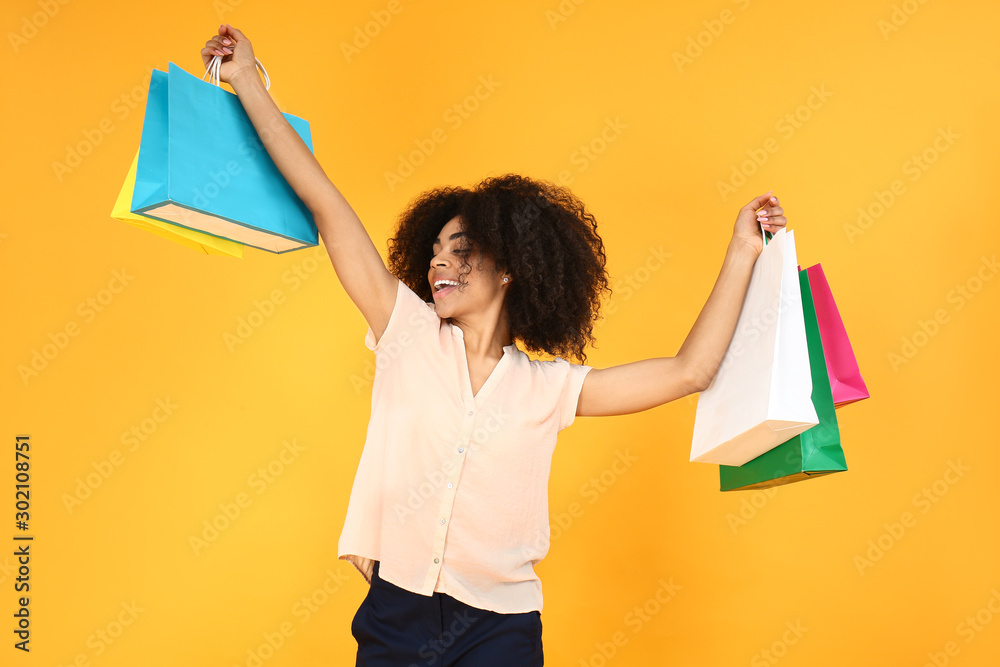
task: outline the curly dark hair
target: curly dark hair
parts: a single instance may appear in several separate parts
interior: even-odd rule
[[[388,269],[426,302],[434,300],[427,276],[432,256],[432,244],[443,226],[457,215],[470,245],[484,258],[492,260],[498,271],[508,272],[514,278],[504,299],[511,334],[526,350],[566,358],[580,358],[586,364],[585,346],[593,343],[593,323],[599,316],[602,292],[611,292],[605,268],[606,256],[594,217],[571,191],[552,183],[514,174],[486,178],[473,188],[438,187],[416,197],[400,215],[394,235],[389,241]],[[459,273],[459,281],[473,269],[464,258]]]

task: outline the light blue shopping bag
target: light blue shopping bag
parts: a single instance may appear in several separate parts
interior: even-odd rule
[[[236,95],[188,73],[171,61],[167,72],[152,70],[131,211],[272,252],[279,253],[318,245],[318,234],[313,217],[272,161]],[[312,152],[309,122],[285,112],[284,116]]]

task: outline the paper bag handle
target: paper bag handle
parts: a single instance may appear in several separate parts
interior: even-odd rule
[[[762,241],[764,246],[766,246],[768,241],[773,237],[773,232],[768,232],[764,229],[763,224],[759,223],[762,235]],[[756,210],[758,215],[763,208],[762,207]]]
[[[206,68],[206,71],[202,78],[204,81],[206,76],[209,76],[208,82],[219,87],[220,83],[220,73],[222,56],[214,55]],[[262,72],[265,80],[266,90],[270,89],[270,82],[268,74],[259,59],[255,58],[256,64]]]
[[[764,230],[763,225],[759,225],[762,233],[762,237],[763,245],[766,246],[768,241],[773,237],[773,233]]]

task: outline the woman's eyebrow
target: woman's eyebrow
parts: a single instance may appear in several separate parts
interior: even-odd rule
[[[465,232],[459,232],[451,235],[449,238],[451,240],[462,237],[466,236]],[[440,243],[439,237],[434,238],[434,244],[436,245]]]

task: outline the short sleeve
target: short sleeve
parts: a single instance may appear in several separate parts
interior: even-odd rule
[[[387,326],[380,339],[376,342],[373,330],[369,325],[365,338],[365,344],[368,349],[377,353],[391,343],[401,341],[409,336],[416,335],[420,332],[432,330],[430,326],[439,324],[440,319],[429,304],[425,302],[403,282],[397,278],[397,290],[395,302]]]
[[[560,400],[560,423],[559,430],[566,428],[574,422],[578,406],[579,398],[586,375],[593,367],[583,364],[576,364],[565,362],[568,368]]]

